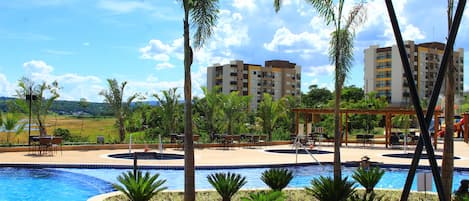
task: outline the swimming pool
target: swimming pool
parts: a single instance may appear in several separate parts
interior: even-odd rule
[[[216,168],[207,168],[197,169],[195,175],[196,185],[196,189],[200,190],[205,189],[212,189],[206,178],[210,174],[216,172],[231,172],[241,174],[242,176],[246,176],[247,184],[242,188],[246,189],[263,188],[269,188],[260,179],[260,174],[269,168],[264,168],[256,167],[254,168],[228,168],[224,169]],[[333,176],[332,165],[309,165],[305,166],[293,166],[285,167],[293,171],[294,177],[288,187],[299,188],[309,186],[312,179],[321,176]],[[382,168],[385,170],[385,174],[376,187],[378,188],[399,189],[403,188],[408,173],[408,169],[396,168]],[[171,190],[183,190],[184,186],[184,174],[182,169],[150,169],[146,170],[141,170],[160,174],[160,179],[166,179],[167,181],[164,186]],[[100,169],[75,169],[61,169],[68,172],[79,173],[94,177],[113,183],[117,183],[116,177],[122,173],[131,169],[108,169],[104,170]],[[455,171],[454,176],[453,189],[458,189],[460,180],[469,178],[469,171]],[[349,179],[352,180],[351,176],[356,169],[356,167],[350,167],[344,166],[342,170],[344,177],[349,175]],[[419,169],[417,173],[431,173],[430,170]],[[411,190],[417,190],[417,181],[415,179]],[[437,191],[433,184],[433,191]]]
[[[113,191],[111,183],[117,183],[116,179],[118,175],[132,169],[114,169],[110,168],[106,169],[98,168],[91,169],[77,168],[15,168],[5,167],[0,169],[0,200],[31,200],[85,200],[92,196]],[[215,168],[204,168],[196,170],[196,190],[212,189],[206,178],[209,174],[216,172],[233,172],[247,177],[247,183],[242,189],[268,188],[260,179],[261,173],[269,168],[254,167],[256,168],[227,168],[223,169]],[[286,167],[294,172],[294,177],[288,187],[298,188],[302,188],[310,185],[311,180],[319,176],[332,176],[332,165],[308,165],[306,166],[292,166]],[[408,170],[398,168],[384,168],[385,174],[376,188],[401,189],[404,185]],[[183,190],[184,186],[184,174],[182,169],[146,169],[142,170],[160,174],[160,179],[165,179],[168,181],[163,185],[172,190]],[[460,180],[469,178],[469,171],[455,171],[454,176],[453,189],[458,189]],[[350,176],[357,167],[343,167],[343,176]],[[431,172],[428,170],[424,170],[420,169],[416,173]],[[416,190],[416,182],[415,180],[411,190]],[[433,191],[437,191],[436,190],[433,184]]]
[[[52,200],[59,200],[80,201],[87,200],[88,198],[96,195],[113,191],[113,189],[110,183],[97,178],[81,174],[74,173],[57,169],[39,168],[18,168],[4,167],[0,169],[0,200],[4,201],[15,200],[33,201]]]

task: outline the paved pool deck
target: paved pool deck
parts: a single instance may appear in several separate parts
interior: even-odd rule
[[[276,145],[274,146],[228,147],[230,148],[217,147],[211,148],[195,149],[195,166],[231,166],[248,165],[281,164],[310,163],[316,162],[309,154],[286,154],[265,152],[265,150],[272,149],[294,149],[292,145]],[[0,164],[55,164],[98,165],[132,165],[134,161],[127,159],[116,159],[108,157],[109,154],[122,153],[128,153],[129,149],[114,149],[106,150],[59,151],[52,156],[38,156],[27,151],[21,152],[4,152],[0,153]],[[383,156],[383,154],[404,153],[403,147],[387,149],[381,144],[363,146],[359,144],[348,145],[341,148],[341,162],[359,161],[361,157],[365,155],[369,157],[371,161],[387,164],[410,165],[412,158],[396,158]],[[469,168],[469,145],[461,141],[455,141],[454,152],[456,156],[461,158],[454,161],[454,167]],[[175,160],[139,160],[138,165],[161,166],[176,166],[181,167],[185,164],[183,159]],[[333,162],[333,148],[331,143],[328,144],[316,145],[315,149],[332,152],[325,154],[313,154],[314,157],[321,162]],[[164,153],[184,154],[183,150],[179,148],[164,149]],[[419,166],[429,166],[428,159],[420,159]],[[442,144],[439,144],[439,149],[435,151],[435,155],[442,155]],[[408,146],[407,153],[414,153],[415,146]],[[144,152],[144,149],[133,149],[132,151]],[[442,160],[437,160],[440,166]],[[158,152],[158,150],[153,149],[149,151],[154,151]]]

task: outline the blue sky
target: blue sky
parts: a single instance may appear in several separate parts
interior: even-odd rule
[[[175,87],[181,92],[183,85],[182,10],[180,1],[170,0],[16,0],[0,2],[0,96],[13,96],[17,87],[17,81],[24,76],[40,81],[50,82],[57,80],[62,88],[60,100],[78,100],[82,98],[95,102],[102,102],[103,98],[97,94],[107,87],[106,79],[111,78],[129,82],[124,94],[139,93],[147,97],[147,100],[154,100],[153,94]],[[302,90],[306,91],[309,85],[317,84],[321,87],[333,88],[333,68],[330,64],[327,55],[329,36],[331,30],[304,0],[284,0],[282,9],[276,14],[273,8],[273,0],[220,0],[220,10],[218,23],[213,36],[202,49],[197,50],[192,68],[193,96],[201,96],[200,86],[206,86],[206,67],[218,63],[225,63],[237,59],[250,63],[263,65],[265,60],[278,59],[287,59],[302,66]],[[404,40],[413,40],[417,42],[445,41],[446,33],[446,1],[395,0],[394,4],[403,34]],[[367,21],[357,29],[357,35],[355,45],[355,61],[345,85],[363,86],[363,50],[371,45],[387,46],[395,43],[385,5],[383,0],[369,0],[366,6],[367,14]],[[455,48],[462,48],[469,49],[469,14],[465,12],[456,43]],[[469,91],[469,70],[465,65],[465,89]]]

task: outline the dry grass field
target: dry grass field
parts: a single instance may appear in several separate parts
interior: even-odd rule
[[[58,116],[52,115],[47,117],[46,121],[47,125],[47,134],[52,135],[55,129],[58,128],[68,129],[72,136],[81,136],[85,140],[89,142],[96,142],[96,136],[104,136],[106,142],[113,142],[114,140],[118,140],[118,130],[114,127],[115,122],[115,118],[107,117],[109,118],[80,118],[69,116]],[[10,134],[10,143],[15,144],[28,144],[28,127],[26,126],[23,132],[22,132],[17,135],[13,133]],[[0,132],[0,144],[6,144],[6,132]],[[33,126],[31,130],[31,135],[39,135],[38,129]]]

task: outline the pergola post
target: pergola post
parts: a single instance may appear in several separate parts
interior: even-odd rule
[[[348,141],[349,129],[349,125],[348,114],[346,111],[345,116],[345,123],[346,121],[345,130],[345,143],[347,147],[348,145]]]
[[[467,143],[469,142],[469,113],[467,112],[466,111],[463,115],[464,121],[464,142]]]
[[[390,135],[392,131],[391,125],[392,126],[391,120],[391,116],[392,114],[390,113],[386,113],[385,120],[385,147],[388,148]]]
[[[295,132],[296,136],[298,135],[299,127],[298,123],[299,125],[299,111],[294,111],[295,113]]]

